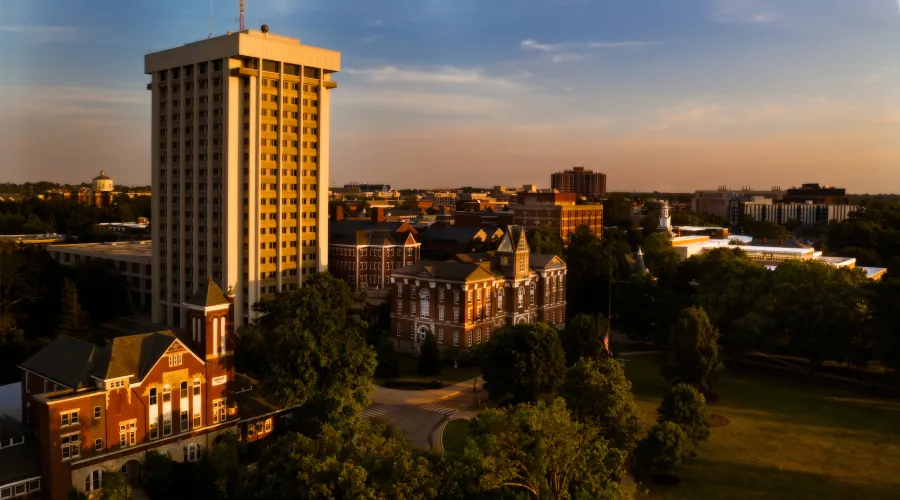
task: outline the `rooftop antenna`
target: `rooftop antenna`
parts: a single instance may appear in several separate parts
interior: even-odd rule
[[[245,27],[245,17],[244,0],[239,0],[239,29],[240,31],[244,31]]]
[[[210,8],[209,25],[209,30],[208,39],[211,38],[213,29],[213,0],[210,0],[209,4]]]

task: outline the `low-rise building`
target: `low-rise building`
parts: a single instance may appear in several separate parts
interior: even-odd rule
[[[152,244],[148,239],[139,241],[51,245],[47,248],[51,258],[62,265],[70,265],[95,261],[110,262],[115,270],[125,278],[129,301],[134,305],[143,309],[149,307],[152,303]]]
[[[102,486],[105,471],[123,471],[131,481],[138,482],[147,451],[167,453],[176,461],[194,461],[224,433],[237,433],[244,441],[273,433],[277,411],[272,405],[241,405],[252,392],[246,381],[236,381],[234,369],[233,293],[225,293],[211,280],[183,304],[188,309],[187,330],[167,330],[117,337],[103,347],[63,335],[20,365],[21,421],[3,426],[4,432],[17,431],[0,441],[0,495],[4,498],[20,497],[55,499],[67,498],[72,487],[93,497]]]
[[[404,222],[385,222],[349,221],[332,221],[329,225],[329,272],[334,276],[345,280],[355,292],[370,291],[383,291],[389,282],[390,273],[395,269],[404,267],[419,261],[421,245],[416,239],[416,230]]]
[[[812,226],[822,223],[841,222],[847,219],[851,212],[860,211],[860,207],[855,205],[827,203],[815,203],[811,200],[804,202],[782,202],[768,198],[754,197],[747,201],[740,201],[739,216],[772,222],[776,224],[784,224],[792,219],[804,226]]]
[[[510,225],[496,251],[458,255],[450,261],[425,260],[394,271],[391,277],[391,338],[398,350],[418,351],[427,334],[433,333],[440,347],[455,347],[463,350],[488,342],[493,331],[506,326],[541,321],[560,328],[564,326],[566,314],[566,265],[558,256],[531,254],[523,228]]]
[[[485,243],[500,239],[504,235],[500,228],[455,226],[431,227],[421,232],[420,237],[423,258],[433,260],[445,260],[457,254],[469,252],[480,243]]]

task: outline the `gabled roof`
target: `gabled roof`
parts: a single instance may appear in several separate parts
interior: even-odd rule
[[[330,238],[342,235],[351,235],[360,230],[385,230],[394,233],[404,233],[409,232],[416,234],[416,230],[406,222],[392,222],[372,223],[369,219],[361,220],[346,220],[330,221],[328,225]]]
[[[91,367],[102,357],[99,347],[91,343],[65,335],[61,335],[48,345],[18,366],[71,388],[78,389],[94,385],[89,376]]]
[[[398,233],[383,229],[375,229],[367,230],[361,229],[350,233],[333,235],[330,239],[330,244],[339,244],[357,246],[371,245],[372,246],[386,246],[410,244],[417,243],[411,232],[406,232]]]
[[[475,239],[483,239],[487,236],[483,229],[476,227],[443,226],[445,227],[432,227],[422,232],[420,237],[422,242],[425,246],[433,242],[452,242],[461,245],[465,245],[471,242]]]
[[[522,226],[507,226],[497,251],[508,253],[525,252],[529,251],[526,235],[526,232]]]
[[[154,332],[123,336],[112,339],[106,346],[99,347],[84,341],[66,336],[60,336],[46,347],[20,365],[20,367],[75,389],[79,389],[95,386],[91,377],[102,379],[129,377],[130,384],[144,379],[152,368],[177,340],[202,360],[202,356],[195,351],[190,343],[178,338],[175,332],[168,330]]]
[[[202,307],[208,307],[231,304],[221,289],[213,280],[211,275],[209,279],[189,300],[184,303]]]
[[[435,261],[425,260],[393,271],[393,275],[401,275],[410,277],[421,276],[452,281],[476,281],[495,277],[496,275],[478,263],[473,263],[450,261]]]
[[[529,267],[536,270],[547,269],[565,268],[566,266],[565,262],[558,256],[550,254],[529,254]]]

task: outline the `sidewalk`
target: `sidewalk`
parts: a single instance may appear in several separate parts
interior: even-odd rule
[[[373,391],[370,395],[370,400],[374,403],[397,405],[417,406],[430,403],[451,397],[465,391],[471,391],[473,382],[481,377],[476,377],[441,389],[415,390],[390,389],[375,385]],[[481,386],[481,381],[479,381],[479,389]]]

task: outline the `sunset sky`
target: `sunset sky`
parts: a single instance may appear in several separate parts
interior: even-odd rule
[[[610,190],[688,191],[719,186],[788,187],[809,181],[842,186],[853,192],[900,192],[900,7],[895,0],[246,0],[248,28],[268,23],[272,31],[343,53],[333,100],[331,185],[354,181],[423,188],[533,184],[549,188],[550,172],[578,165],[607,173]],[[149,184],[149,99],[143,67],[144,54],[205,38],[209,29],[209,0],[0,0],[0,181],[86,182],[103,168],[120,184]],[[213,34],[237,29],[238,0],[213,0]]]

